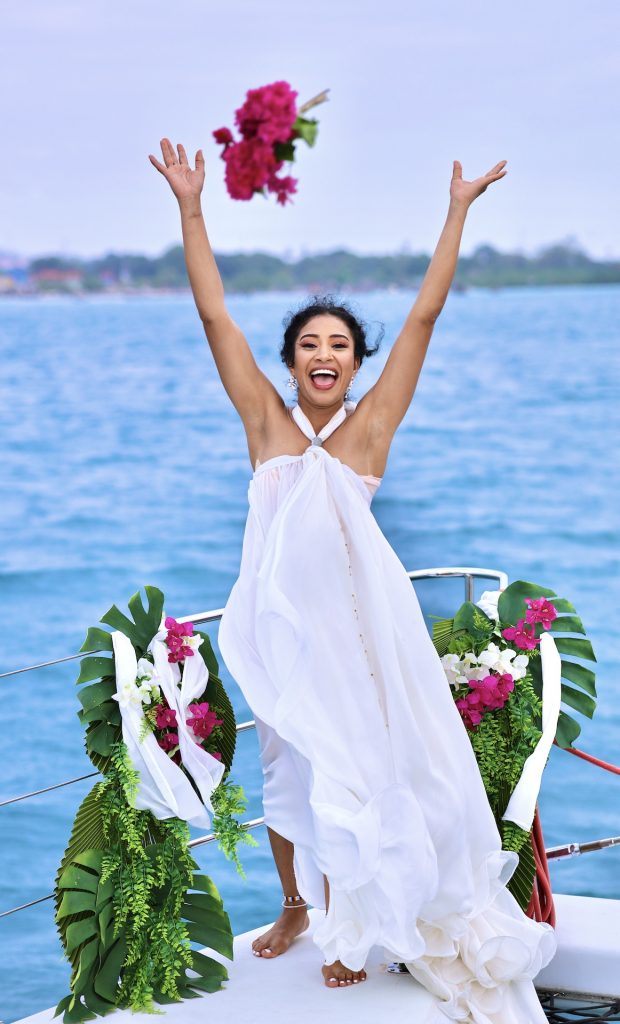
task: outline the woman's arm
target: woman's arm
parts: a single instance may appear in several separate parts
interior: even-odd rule
[[[454,161],[448,214],[436,248],[413,306],[392,348],[380,377],[368,393],[373,432],[382,444],[389,442],[408,409],[414,393],[435,324],[448,295],[456,267],[463,228],[469,207],[490,183],[504,176],[506,161],[501,161],[484,176],[471,182],[463,181],[461,163]]]
[[[166,179],[179,203],[186,266],[195,302],[223,385],[248,430],[254,431],[262,426],[271,402],[283,403],[273,385],[258,367],[245,337],[226,309],[223,285],[211,247],[202,213],[200,197],[205,177],[204,158],[201,150],[197,151],[194,170],[189,165],[184,147],[178,144],[178,157],[168,138],[163,138],[161,144],[164,165],[150,154],[148,158]]]

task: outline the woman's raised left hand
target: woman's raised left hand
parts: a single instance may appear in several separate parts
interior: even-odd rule
[[[457,159],[453,163],[453,173],[450,188],[450,196],[451,200],[468,206],[480,195],[485,191],[489,184],[500,179],[507,173],[504,169],[507,161],[503,159],[484,175],[472,181],[465,181],[462,176],[462,165]]]

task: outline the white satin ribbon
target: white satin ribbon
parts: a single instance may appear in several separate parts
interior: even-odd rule
[[[157,682],[169,705],[176,713],[180,753],[185,768],[191,775],[203,800],[198,797],[187,776],[162,749],[151,731],[140,740],[144,719],[142,705],[136,683],[137,661],[133,646],[128,638],[118,630],[112,633],[115,664],[117,693],[135,688],[136,701],[119,700],[123,737],[133,766],[139,772],[140,780],[135,805],[138,809],[151,811],[158,820],[177,817],[197,827],[210,828],[212,810],[211,795],[221,779],[226,767],[197,743],[186,723],[188,705],[204,692],[208,681],[208,669],[199,653],[186,659],[180,689],[177,684],[181,677],[178,664],[169,663],[167,646],[161,641],[153,640],[150,649],[153,655]]]
[[[543,773],[556,732],[561,700],[561,658],[552,635],[548,632],[543,632],[540,637],[540,652],[542,672],[542,734],[534,750],[525,761],[521,776],[509,800],[503,819],[512,821],[528,832],[531,829]]]
[[[321,440],[316,442],[318,444],[325,440],[345,419],[348,413],[356,408],[357,403],[352,400],[345,400],[343,404],[316,435],[311,423],[299,405],[297,404],[292,407],[292,414],[297,424],[302,431],[313,443],[316,438]]]

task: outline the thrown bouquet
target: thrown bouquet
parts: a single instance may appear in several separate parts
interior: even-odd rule
[[[586,634],[573,605],[547,588],[518,579],[502,591],[486,591],[477,604],[466,600],[452,619],[439,619],[433,625],[433,639],[471,742],[505,849],[519,853],[519,865],[507,885],[524,910],[528,907],[534,883],[535,865],[531,840],[531,831],[542,774],[553,742],[567,748],[579,734],[580,726],[573,716],[560,708],[561,702],[591,718],[596,706],[595,676],[591,670],[561,654],[595,662],[595,654],[588,639],[557,634]]]
[[[295,143],[303,139],[310,147],[314,145],[318,129],[318,121],[303,116],[310,109],[327,99],[327,89],[297,109],[295,100],[298,94],[283,80],[254,89],[248,90],[245,101],[235,112],[235,123],[242,138],[235,140],[232,131],[225,126],[212,132],[216,142],[224,146],[221,156],[225,163],[225,179],[229,195],[235,200],[250,200],[256,192],[265,195],[275,192],[278,204],[285,205],[297,190],[298,179],[280,173],[285,163],[295,161]]]
[[[228,971],[219,961],[191,947],[194,942],[232,959],[232,930],[217,889],[190,856],[188,823],[212,829],[221,849],[243,875],[236,848],[239,841],[257,845],[236,818],[246,807],[243,790],[228,779],[236,742],[236,726],[233,710],[218,674],[218,665],[208,635],[165,615],[162,591],[147,585],[148,610],[137,593],[128,601],[131,619],[114,606],[101,618],[114,632],[91,627],[81,650],[94,653],[83,658],[79,678],[80,721],[86,726],[86,751],[104,777],[81,802],[55,884],[56,922],[72,970],[69,995],[59,1002],[57,1013],[64,1012],[65,1024],[91,1019],[119,1007],[152,1011],[155,1003],[166,1003],[221,988]]]

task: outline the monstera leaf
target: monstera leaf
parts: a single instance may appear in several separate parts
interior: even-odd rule
[[[119,1005],[120,989],[127,952],[127,937],[123,928],[116,930],[114,915],[114,882],[112,878],[102,881],[102,867],[105,854],[110,852],[106,839],[101,806],[101,791],[105,783],[98,783],[83,801],[76,815],[71,837],[57,874],[55,895],[57,927],[68,959],[72,967],[71,993],[58,1004],[55,1014],[64,1013],[64,1024],[73,1024],[107,1014]],[[230,922],[217,889],[211,879],[196,871],[193,876],[191,890],[185,893],[179,917],[190,939],[228,958],[233,959],[233,938]],[[214,992],[221,988],[228,975],[226,968],[218,961],[198,950],[192,950],[192,975],[184,967],[175,979],[179,998],[189,998],[202,992]],[[149,812],[140,812],[149,818],[146,851],[152,857],[165,839],[166,823],[157,821]],[[157,990],[153,994],[156,1002],[167,1003],[178,1001]]]

